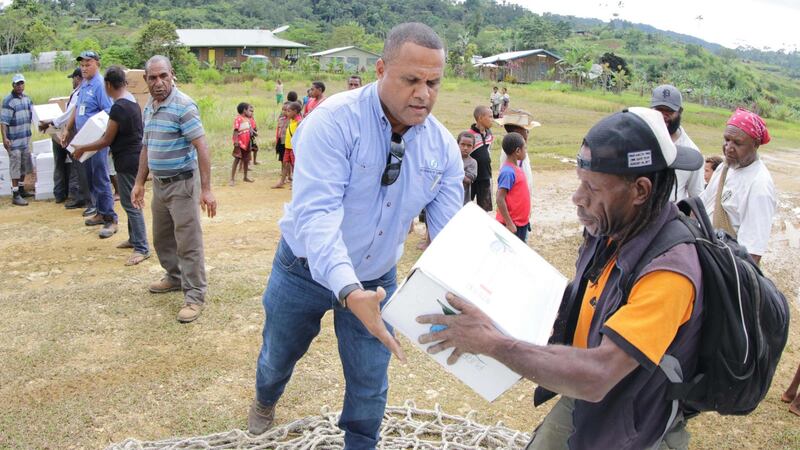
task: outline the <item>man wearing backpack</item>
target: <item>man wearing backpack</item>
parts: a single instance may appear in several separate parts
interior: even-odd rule
[[[754,261],[758,264],[766,251],[771,231],[772,220],[777,206],[777,201],[774,183],[766,166],[758,157],[758,148],[771,140],[764,120],[753,112],[738,108],[728,121],[723,135],[724,141],[723,147],[725,162],[717,168],[707,186],[700,196],[715,228],[722,229],[747,249]]]
[[[539,385],[534,400],[538,404],[560,393],[561,397],[536,431],[528,449],[568,448],[573,449],[600,448],[608,449],[687,448],[689,437],[677,403],[668,398],[670,383],[693,378],[696,371],[703,305],[702,272],[694,244],[676,244],[635,272],[661,231],[678,217],[678,209],[670,200],[675,180],[675,170],[696,170],[703,166],[703,157],[694,150],[674,146],[660,112],[645,108],[632,108],[602,119],[586,134],[578,158],[579,185],[572,198],[585,231],[576,266],[576,276],[565,292],[549,346],[536,346],[502,334],[482,311],[449,294],[448,300],[461,314],[449,316],[435,315],[418,317],[418,322],[446,325],[445,330],[420,336],[420,343],[436,343],[427,350],[433,354],[452,347],[451,365],[464,353],[489,355]]]

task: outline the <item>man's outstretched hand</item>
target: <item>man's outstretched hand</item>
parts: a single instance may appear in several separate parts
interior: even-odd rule
[[[435,354],[450,348],[454,349],[446,362],[451,365],[456,363],[463,353],[491,355],[493,349],[505,337],[494,325],[490,318],[477,307],[448,292],[446,300],[456,310],[461,314],[449,315],[440,314],[419,316],[416,320],[420,323],[434,325],[430,333],[424,334],[419,337],[419,343],[424,344],[438,342],[427,349],[428,353]]]
[[[346,301],[347,307],[364,325],[370,333],[378,339],[402,362],[406,361],[404,353],[398,341],[388,330],[381,316],[380,304],[386,296],[386,292],[382,287],[378,287],[376,291],[370,291],[358,289],[350,293],[347,297]]]

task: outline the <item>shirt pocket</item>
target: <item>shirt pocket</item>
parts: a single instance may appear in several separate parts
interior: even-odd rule
[[[345,190],[342,203],[345,210],[349,212],[362,212],[377,207],[379,201],[381,186],[381,179],[385,166],[377,163],[371,162],[360,163],[354,162],[351,168],[350,178]]]
[[[437,168],[432,168],[423,166],[418,169],[419,178],[423,189],[423,196],[428,202],[434,199],[441,187],[441,186],[444,175],[444,170]]]

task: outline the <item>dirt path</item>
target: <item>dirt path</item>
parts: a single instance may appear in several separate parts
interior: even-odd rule
[[[130,437],[146,439],[205,434],[243,426],[250,401],[263,316],[260,299],[279,234],[276,224],[291,191],[267,188],[277,175],[273,164],[255,168],[256,183],[225,187],[222,176],[227,167],[216,167],[215,187],[220,206],[218,218],[203,220],[210,287],[208,308],[199,322],[183,327],[173,320],[181,301],[179,294],[150,295],[144,287],[162,273],[155,257],[134,268],[123,267],[127,254],[112,247],[126,238],[123,232],[104,242],[96,238],[96,229],[83,226],[79,214],[49,202],[35,202],[28,208],[11,208],[5,198],[0,200],[0,302],[5,312],[0,323],[0,443],[0,448],[96,448]],[[407,398],[428,409],[439,403],[448,412],[465,414],[470,410],[479,410],[478,420],[492,423],[500,420],[514,428],[531,430],[549,409],[532,407],[533,384],[524,380],[492,404],[486,403],[405,342],[411,360],[405,366],[393,362],[390,368],[390,404],[402,404]],[[795,321],[785,355],[770,396],[754,414],[741,418],[706,415],[692,422],[693,448],[796,448],[800,443],[799,421],[788,414],[778,397],[800,359],[800,328]],[[535,171],[534,224],[530,245],[570,276],[581,233],[569,198],[577,180],[567,165],[563,170]],[[330,317],[326,316],[320,336],[300,363],[281,403],[277,420],[282,423],[317,413],[323,404],[340,409],[343,381]],[[800,182],[795,174],[800,158],[794,153],[773,154],[764,157],[782,194],[770,252],[764,257],[765,269],[793,301],[798,301],[798,263],[800,255]],[[422,237],[419,227],[408,243],[399,271],[404,275],[419,254],[415,247]],[[125,230],[124,213],[120,229]]]

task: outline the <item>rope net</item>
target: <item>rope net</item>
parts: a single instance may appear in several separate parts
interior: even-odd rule
[[[495,425],[485,425],[475,422],[475,411],[469,412],[466,417],[457,416],[444,413],[437,403],[434,410],[417,409],[413,402],[407,401],[402,407],[386,407],[378,449],[416,449],[420,450],[439,449],[465,450],[488,449],[519,449],[524,447],[530,439],[529,434],[508,428],[498,421]],[[218,450],[224,449],[295,450],[319,449],[324,450],[342,449],[344,445],[344,434],[337,425],[340,412],[331,412],[326,405],[319,416],[310,416],[282,426],[276,426],[258,437],[241,430],[236,430],[204,436],[185,438],[173,438],[160,441],[146,442],[130,439],[110,446],[105,450],[158,450],[191,449]]]

